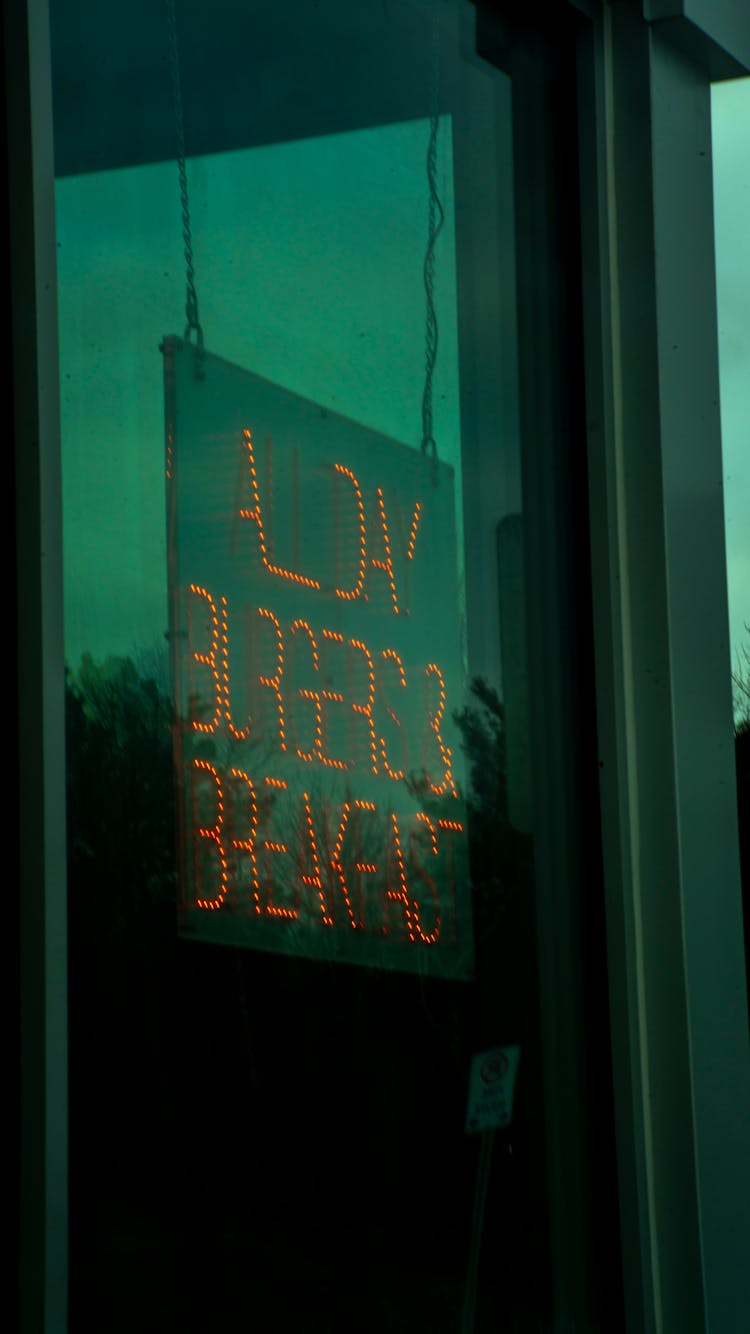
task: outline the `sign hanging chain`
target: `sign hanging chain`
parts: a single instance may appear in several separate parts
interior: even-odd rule
[[[422,404],[422,453],[431,457],[436,475],[437,451],[433,423],[433,377],[438,347],[438,325],[434,293],[435,271],[435,246],[444,223],[444,210],[438,193],[437,174],[437,151],[439,128],[439,59],[440,43],[439,0],[436,0],[433,36],[433,103],[430,121],[430,132],[427,156],[427,175],[429,191],[428,224],[428,238],[423,268],[426,304],[425,353],[425,377]]]
[[[186,320],[185,338],[189,343],[192,329],[196,331],[196,344],[199,351],[203,351],[203,334],[198,315],[198,305],[196,289],[187,176],[181,79],[175,8],[175,0],[165,0],[166,5],[173,106],[177,147],[177,159],[182,216],[182,228],[186,269]]]

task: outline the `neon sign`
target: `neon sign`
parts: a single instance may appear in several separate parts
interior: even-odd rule
[[[194,350],[172,337],[165,341],[169,594],[182,933],[192,938],[447,976],[470,976],[472,952],[462,757],[453,718],[462,687],[453,471],[447,467],[246,372],[205,353],[202,378],[195,375]]]

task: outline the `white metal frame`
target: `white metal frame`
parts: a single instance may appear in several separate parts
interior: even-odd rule
[[[650,23],[630,4],[606,4],[595,26],[591,160],[583,189],[590,267],[587,365],[599,730],[616,1110],[628,1330],[682,1334],[737,1334],[750,1312],[750,1054],[741,908],[724,540],[711,166],[710,77],[736,72],[749,51],[748,12],[742,3],[720,5],[722,48],[696,21],[698,2],[684,6],[663,2]]]

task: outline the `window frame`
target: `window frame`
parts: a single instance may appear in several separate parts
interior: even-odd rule
[[[601,808],[615,1110],[627,1328],[682,1333],[705,1328],[735,1334],[735,1312],[750,1310],[750,1282],[743,1249],[750,1234],[750,1074],[734,777],[732,768],[730,664],[726,606],[710,155],[710,78],[750,69],[750,18],[739,0],[724,0],[718,37],[697,1],[645,0],[643,4],[570,5],[591,14],[577,36],[589,510]],[[17,698],[19,909],[21,1329],[64,1329],[67,1324],[67,1142],[64,683],[61,569],[61,512],[52,107],[47,0],[7,0],[3,22],[7,84],[10,273],[16,502]],[[689,514],[690,488],[702,500],[704,525],[697,534]],[[556,553],[551,532],[532,558],[547,566]],[[697,718],[692,703],[698,690],[708,702],[710,725]],[[708,865],[712,875],[710,912],[705,888]],[[701,333],[679,346],[685,328]]]
[[[591,257],[585,284],[592,550],[605,880],[624,1270],[629,1330],[734,1331],[739,1314],[750,1308],[750,1283],[744,1258],[750,1233],[750,1058],[739,864],[723,514],[710,127],[710,79],[741,73],[749,27],[739,5],[723,6],[723,39],[734,33],[731,53],[672,2],[650,21],[629,5],[605,5],[581,55],[588,67],[586,94],[597,110],[584,123],[584,250]]]
[[[53,136],[48,12],[45,0],[9,0],[3,11],[3,38],[7,96],[8,247],[15,482],[16,704],[18,902],[17,919],[19,960],[17,1002],[20,1030],[19,1173],[20,1328],[24,1331],[61,1330],[67,1327],[68,1260],[67,1189],[67,956],[63,610],[62,606],[62,538]]]

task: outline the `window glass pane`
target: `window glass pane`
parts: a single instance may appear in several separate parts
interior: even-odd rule
[[[64,506],[69,808],[72,1327],[337,1331],[552,1328],[553,1314],[535,908],[515,331],[510,81],[475,56],[473,6],[462,3],[235,5],[177,5],[192,250],[205,357],[183,342],[186,275],[167,22],[159,5],[106,12],[81,0],[75,25],[66,6],[53,6]]]
[[[747,445],[747,411],[750,370],[750,254],[747,243],[750,214],[750,79],[746,78],[712,86],[712,114],[717,284],[726,548],[733,691],[741,859],[745,905],[746,956],[750,965],[750,848],[747,841],[750,806],[750,452]]]

